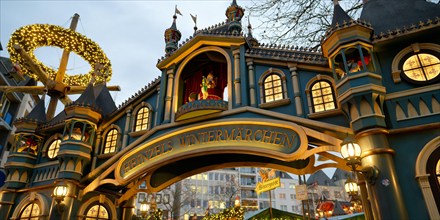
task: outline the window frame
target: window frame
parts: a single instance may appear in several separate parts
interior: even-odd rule
[[[310,79],[308,83],[306,84],[305,91],[307,99],[308,107],[309,111],[308,116],[310,118],[316,118],[329,116],[339,114],[343,113],[342,112],[341,108],[337,99],[338,94],[337,91],[335,82],[333,78],[329,76],[325,75],[318,74],[318,75]],[[315,83],[323,80],[330,84],[330,86],[332,90],[332,94],[334,99],[335,107],[334,109],[322,111],[320,112],[315,112],[313,106],[314,108],[313,103],[312,101],[313,97],[311,93],[312,91],[311,89]]]
[[[105,155],[115,153],[119,150],[121,138],[121,130],[118,126],[114,125],[112,125],[108,128],[107,128],[104,134],[105,134],[103,138],[101,150],[100,154]],[[106,143],[107,145],[107,138],[111,131],[113,131],[115,130],[116,132],[115,136],[116,134],[115,147],[114,145],[115,150],[111,152],[105,153],[105,151],[107,148]]]
[[[405,73],[405,70],[403,70],[403,66],[405,62],[413,56],[415,56],[421,54],[427,54],[431,55],[435,57],[439,60],[439,65],[440,63],[440,52],[435,51],[427,49],[421,49],[417,51],[418,52],[413,51],[406,54],[402,57],[399,63],[399,66],[401,70],[401,78],[410,83],[417,85],[428,85],[436,82],[439,81],[440,77],[440,73],[435,77],[432,79],[424,81],[418,81],[411,78]],[[419,68],[424,69],[424,65]]]
[[[426,81],[422,82],[416,81],[410,81],[403,77],[404,74],[402,69],[404,61],[407,60],[404,58],[410,54],[412,54],[417,53],[421,51],[427,51],[430,53],[434,53],[438,55],[436,55],[440,60],[440,45],[432,43],[415,43],[401,50],[394,58],[392,62],[391,68],[392,78],[394,83],[399,83],[403,80],[401,79],[403,78],[408,82],[412,84],[421,85],[425,85],[432,84],[440,79],[440,75],[435,78],[435,80],[431,81]]]
[[[281,106],[290,104],[290,100],[288,95],[286,79],[286,75],[285,74],[282,70],[274,68],[270,68],[264,72],[260,77],[258,82],[260,89],[260,102],[259,107],[262,108],[269,108]],[[265,84],[265,80],[270,76],[274,74],[276,75],[280,78],[281,82],[280,88],[282,89],[281,93],[283,97],[279,100],[275,100],[267,102],[266,101],[266,97],[265,90],[266,92]]]
[[[21,208],[20,212],[18,216],[18,220],[30,220],[35,218],[39,218],[38,219],[43,216],[43,210],[41,210],[41,207],[38,201],[32,201],[21,207]],[[23,213],[26,209],[26,208],[30,206],[31,206],[31,212],[30,216],[26,217],[22,217]],[[33,208],[35,205],[38,206],[39,212],[37,216],[32,216],[32,212]]]
[[[136,134],[142,134],[152,128],[152,120],[154,112],[154,110],[152,106],[147,102],[143,102],[141,103],[133,109],[132,119],[131,121],[132,125],[132,132]],[[137,131],[136,128],[137,125],[136,124],[138,114],[141,109],[146,107],[148,110],[148,122],[147,127],[146,129]]]

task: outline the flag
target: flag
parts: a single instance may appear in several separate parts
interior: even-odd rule
[[[177,5],[176,4],[175,10],[175,14],[179,14],[179,15],[183,16],[181,12],[177,9]]]
[[[191,13],[190,15],[195,24],[197,23],[197,15],[195,16],[194,17]]]

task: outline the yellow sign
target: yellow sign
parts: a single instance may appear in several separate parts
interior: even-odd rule
[[[299,200],[306,200],[308,199],[307,186],[305,185],[297,185],[296,187],[295,185],[296,195],[296,199]]]
[[[264,182],[261,182],[257,183],[255,190],[258,193],[256,194],[260,194],[262,192],[268,191],[274,189],[278,187],[280,187],[281,183],[280,182],[280,177],[276,177],[278,178],[271,179]]]

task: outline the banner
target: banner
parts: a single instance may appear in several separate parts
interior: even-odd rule
[[[307,186],[305,185],[297,185],[296,187],[295,185],[296,195],[296,199],[299,200],[306,200],[308,199]]]

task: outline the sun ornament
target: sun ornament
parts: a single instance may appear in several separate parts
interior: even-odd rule
[[[101,48],[94,42],[88,38],[70,29],[66,29],[57,25],[41,24],[35,24],[22,27],[16,30],[12,35],[8,45],[8,53],[9,51],[11,61],[18,64],[21,68],[22,72],[35,79],[40,80],[37,75],[32,72],[22,55],[14,48],[14,45],[19,45],[22,49],[28,53],[31,58],[43,71],[47,73],[50,79],[55,79],[57,74],[57,70],[51,68],[39,61],[34,54],[34,50],[40,47],[49,46],[58,47],[75,53],[89,63],[92,69],[87,73],[74,75],[70,75],[64,74],[63,83],[70,86],[86,86],[92,78],[92,74],[95,74],[95,83],[109,81],[112,73],[110,60],[107,57]],[[99,63],[103,67],[98,70],[102,74],[96,74],[94,67]]]

